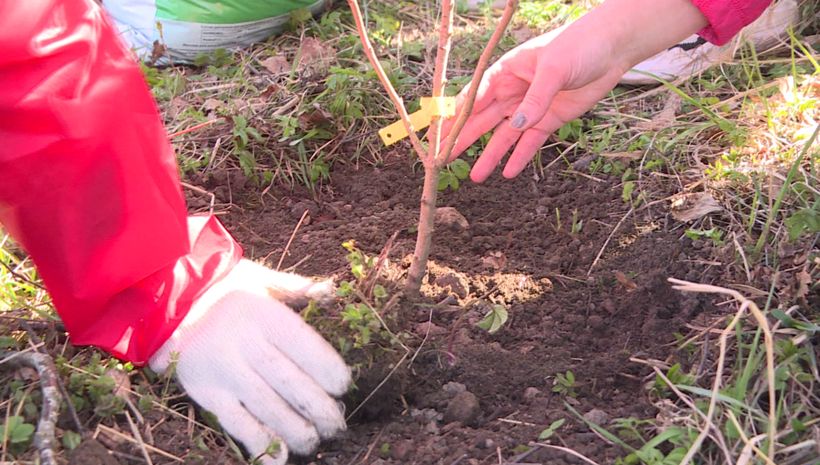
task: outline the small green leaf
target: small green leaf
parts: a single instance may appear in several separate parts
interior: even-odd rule
[[[662,463],[664,465],[676,465],[680,464],[688,451],[688,449],[684,447],[678,447],[671,450]]]
[[[532,448],[524,444],[519,444],[512,449],[512,453],[517,454],[519,454],[527,452]]]
[[[580,137],[583,123],[580,119],[575,119],[568,122],[558,129],[558,138],[565,141],[576,140]]]
[[[371,337],[371,331],[369,327],[363,327],[360,333],[362,346],[363,345],[369,344]]]
[[[492,334],[493,334],[501,328],[508,319],[508,311],[501,305],[495,304],[492,308],[478,324],[476,325]]]
[[[796,418],[795,418],[791,420],[791,425],[793,429],[796,433],[801,433],[805,431],[806,431],[807,427],[806,426],[803,422]]]
[[[24,423],[17,426],[13,431],[10,439],[12,443],[20,443],[27,442],[31,437],[34,432],[35,428],[32,424]]]
[[[249,177],[252,176],[254,170],[256,165],[255,159],[252,153],[251,153],[246,150],[242,150],[237,153],[240,165],[242,169],[244,174]]]
[[[453,175],[454,176],[450,176],[450,178],[449,187],[454,191],[459,190],[457,189],[461,186],[457,177]]]
[[[718,245],[722,240],[723,232],[716,228],[711,228],[707,230],[703,230],[693,229],[689,228],[684,233],[686,237],[692,240],[705,239],[709,239]]]
[[[28,441],[34,432],[35,428],[33,425],[27,423],[26,424],[22,416],[10,416],[5,424],[0,426],[0,439],[5,438],[12,444],[22,443]]]
[[[243,128],[243,129],[237,131],[236,134],[241,140],[242,144],[241,145],[242,147],[246,147],[249,141],[248,132],[247,133],[247,128]]]
[[[356,263],[351,265],[351,273],[358,279],[360,279],[364,277],[364,268],[363,264],[359,263]]]
[[[469,176],[470,168],[469,164],[465,161],[461,159],[457,159],[452,162],[449,166],[453,173],[458,179],[463,180]]]
[[[350,282],[345,280],[341,282],[337,290],[337,296],[342,297],[346,297],[352,294],[354,290],[353,286]]]
[[[453,175],[448,171],[442,171],[439,176],[437,187],[437,191],[442,191],[446,190],[450,183],[450,179]]]
[[[72,450],[76,448],[82,441],[82,436],[74,431],[69,430],[65,430],[62,437],[62,443],[64,448],[68,450]]]
[[[559,419],[553,422],[552,422],[550,426],[542,431],[538,436],[538,440],[541,441],[545,440],[552,436],[558,428],[560,428],[564,423],[566,419]]]
[[[154,400],[155,400],[153,396],[149,394],[146,394],[138,398],[138,407],[141,412],[147,412],[152,409]]]
[[[246,133],[252,136],[256,141],[260,142],[264,141],[261,135],[256,129],[252,127],[248,127],[247,129],[246,127]]]
[[[787,327],[792,328],[796,327],[799,322],[787,314],[783,311],[779,309],[775,309],[772,311],[772,315]]]
[[[376,284],[373,289],[373,296],[379,299],[383,299],[387,297],[387,292],[383,286],[378,284]]]
[[[631,203],[632,199],[632,195],[634,191],[635,185],[634,181],[628,181],[623,184],[622,199],[625,203]]]
[[[788,232],[790,242],[795,240],[804,233],[811,234],[820,232],[820,214],[815,208],[805,208],[796,212],[785,220],[785,224]]]
[[[447,171],[442,171],[438,176],[438,182],[436,185],[436,189],[440,192],[446,189],[447,189],[447,185],[449,181],[447,181],[447,176],[449,173],[445,172]]]
[[[282,449],[281,444],[279,440],[274,439],[271,442],[268,446],[265,451],[265,454],[269,455],[273,457],[277,456]]]
[[[205,424],[213,429],[220,430],[221,428],[218,418],[215,414],[211,412],[206,410],[202,410],[201,415]]]

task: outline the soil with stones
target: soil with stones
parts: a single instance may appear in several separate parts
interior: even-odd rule
[[[611,463],[625,452],[599,438],[570,409],[605,427],[618,417],[648,418],[657,415],[647,388],[655,378],[652,369],[640,360],[670,360],[676,357],[675,333],[686,332],[687,323],[706,324],[718,311],[710,298],[682,294],[669,287],[668,276],[708,283],[727,278],[731,256],[719,261],[726,252],[684,238],[685,225],[675,222],[668,213],[668,201],[648,205],[628,215],[619,180],[599,179],[552,169],[536,180],[531,171],[512,181],[496,176],[482,185],[466,183],[458,191],[443,193],[439,205],[455,208],[444,210],[435,234],[429,283],[425,283],[423,303],[446,303],[440,306],[400,304],[402,327],[417,336],[413,350],[422,345],[411,364],[392,376],[350,421],[349,430],[339,439],[324,443],[318,455],[300,461],[319,464],[413,464],[582,463],[568,453],[532,444],[541,432],[557,419],[567,420],[547,442],[574,450],[601,464]],[[230,193],[223,179],[193,179],[197,184],[216,192],[218,202],[231,199],[234,206],[222,217],[246,249],[246,256],[265,259],[275,266],[304,211],[309,213],[288,249],[281,268],[297,265],[296,271],[305,275],[349,277],[342,242],[352,239],[368,254],[378,255],[392,234],[399,231],[390,256],[397,263],[412,252],[422,176],[397,154],[379,168],[336,166],[331,182],[316,196],[275,189],[263,198],[255,188],[242,188],[240,176],[234,177]],[[487,311],[486,304],[463,305],[478,298],[506,305],[510,320],[493,335],[475,325]],[[357,382],[359,394],[348,399],[349,412],[386,377],[389,366],[366,371]],[[674,194],[678,182],[659,176],[640,180],[644,189],[652,189],[652,199]],[[576,384],[563,392],[555,391],[556,375],[571,370]],[[202,207],[206,200],[194,194],[188,198],[193,208]]]

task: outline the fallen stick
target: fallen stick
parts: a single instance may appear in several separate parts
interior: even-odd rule
[[[33,443],[39,454],[41,465],[58,465],[55,449],[56,441],[55,430],[62,397],[60,393],[56,369],[50,355],[29,351],[20,352],[0,352],[0,359],[10,367],[30,367],[35,369],[39,375],[41,388],[43,396],[41,412],[34,437]]]

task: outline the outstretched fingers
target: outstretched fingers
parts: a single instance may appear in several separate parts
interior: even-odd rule
[[[502,105],[498,102],[494,102],[481,112],[474,113],[468,120],[463,129],[458,136],[456,143],[448,161],[455,159],[459,156],[482,136],[496,127],[504,120],[504,115]],[[452,126],[452,118],[449,125]]]
[[[537,67],[534,74],[532,82],[523,98],[513,114],[510,121],[510,125],[514,128],[520,131],[526,130],[536,125],[547,115],[553,100],[556,95],[564,86],[564,80],[557,74],[557,70],[542,65]]]
[[[552,114],[547,114],[543,121],[534,127],[525,131],[520,138],[502,173],[505,178],[513,178],[520,174],[544,144],[550,135],[562,125],[561,121]]]
[[[485,181],[495,169],[503,157],[521,136],[521,132],[515,129],[511,128],[508,123],[504,122],[499,125],[482,154],[476,162],[473,167],[470,174],[471,180],[478,183]]]
[[[329,438],[346,429],[346,425],[343,413],[335,399],[330,397],[316,381],[275,347],[271,346],[269,350],[262,350],[250,354],[249,363],[253,370],[295,411],[313,425],[321,438]]]

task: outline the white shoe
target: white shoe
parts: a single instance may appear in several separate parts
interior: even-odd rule
[[[503,9],[506,4],[506,0],[458,0],[456,7],[461,11],[479,11],[483,8],[489,3],[492,9]]]
[[[680,43],[644,61],[623,76],[620,83],[629,85],[648,84],[655,84],[659,82],[651,76],[633,71],[636,70],[651,74],[670,81],[695,75],[713,66],[732,59],[740,45],[746,41],[751,41],[759,52],[773,46],[787,36],[787,27],[796,24],[799,19],[797,0],[781,0],[768,7],[759,18],[744,28],[727,45],[717,46],[696,35],[691,36]]]

